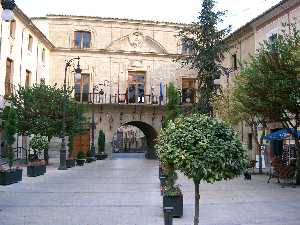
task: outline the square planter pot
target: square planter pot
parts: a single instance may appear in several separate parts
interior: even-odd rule
[[[67,158],[66,163],[67,168],[70,168],[75,167],[75,163],[76,165],[75,160],[76,159],[68,159]]]
[[[86,159],[86,163],[90,163],[96,160],[95,159],[94,157],[87,157]]]
[[[106,154],[97,154],[96,157],[97,160],[103,160],[107,158],[109,156]]]
[[[17,170],[13,170],[1,171],[0,174],[0,185],[8,185],[19,182],[21,178],[20,177],[20,171],[19,169]]]
[[[164,195],[163,198],[163,208],[166,207],[173,207],[174,209],[173,213],[173,217],[180,218],[183,216],[183,195],[174,196],[170,196]]]
[[[16,176],[17,174],[17,179],[18,181],[22,181],[22,176],[23,170],[21,169],[16,169],[16,174],[17,172]]]
[[[85,159],[76,159],[76,165],[79,166],[83,166],[85,162]]]
[[[35,177],[43,175],[46,173],[46,166],[44,165],[30,165],[32,166],[27,166],[27,176],[30,177]]]

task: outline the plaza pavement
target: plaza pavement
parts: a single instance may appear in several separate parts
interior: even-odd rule
[[[160,193],[158,175],[158,161],[145,160],[137,155],[133,158],[125,156],[112,160],[98,161],[83,167],[78,167],[63,171],[56,170],[56,165],[50,165],[46,175],[34,178],[24,177],[21,183],[8,186],[0,186],[0,225],[163,225],[162,200]],[[266,176],[257,175],[250,181],[244,181],[241,177],[232,181],[201,185],[200,220],[200,225],[300,225],[300,187],[295,188],[289,187],[283,188],[273,181],[269,184],[266,183]],[[192,225],[194,210],[194,190],[192,182],[180,175],[179,181],[182,185],[184,196],[184,216],[180,219],[174,219],[174,225]]]

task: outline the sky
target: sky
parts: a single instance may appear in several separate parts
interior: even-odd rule
[[[14,0],[27,16],[32,17],[44,16],[47,14],[53,14],[76,15],[89,16],[110,17],[136,19],[174,22],[187,23],[195,21],[199,11],[201,10],[201,0],[83,0]],[[227,14],[224,18],[224,24],[220,26],[232,25],[234,31],[279,2],[280,0],[216,0],[216,8],[219,10],[227,10]]]

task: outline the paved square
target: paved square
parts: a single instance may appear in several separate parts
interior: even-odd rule
[[[53,166],[49,167],[46,175],[34,178],[24,177],[21,183],[8,186],[0,186],[0,225],[163,225],[162,200],[160,193],[158,175],[158,162],[145,160],[137,158],[125,158],[113,160],[98,161],[83,167],[78,167],[65,171],[59,171]],[[266,184],[266,176],[254,176],[252,181],[245,181],[241,178],[228,182],[222,182],[215,184],[201,184],[200,225],[300,225],[300,187],[294,188],[288,187],[284,188],[274,183]],[[191,225],[193,220],[194,206],[194,191],[192,182],[180,176],[179,182],[182,186],[184,193],[184,218],[174,220],[174,225]]]

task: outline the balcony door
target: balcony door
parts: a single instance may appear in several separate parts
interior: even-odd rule
[[[144,103],[145,101],[145,72],[128,72],[128,102],[131,103]]]
[[[195,101],[195,79],[189,78],[183,78],[182,81],[182,102],[185,103],[194,103]]]
[[[81,74],[81,79],[75,81],[75,97],[76,101],[85,102],[87,102],[89,99],[90,81],[90,75],[88,74]]]

